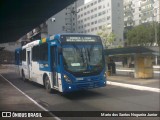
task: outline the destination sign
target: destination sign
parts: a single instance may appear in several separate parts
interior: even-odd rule
[[[66,42],[98,42],[97,39],[97,37],[85,36],[66,36]]]

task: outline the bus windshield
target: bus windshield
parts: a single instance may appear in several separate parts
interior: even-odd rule
[[[66,70],[73,73],[83,73],[85,74],[90,73],[101,72],[104,65],[103,66],[104,61],[103,63],[102,49],[102,45],[77,45],[73,44],[75,45],[67,45],[63,46],[63,58],[64,58],[63,62],[65,70]]]

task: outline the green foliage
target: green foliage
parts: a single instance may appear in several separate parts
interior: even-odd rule
[[[154,44],[156,41],[155,36],[157,36],[157,42],[159,46],[160,44],[159,35],[160,31],[158,23],[152,22],[153,23],[142,24],[133,28],[132,30],[128,31],[127,36],[127,44],[130,45],[135,45],[146,46],[150,46],[154,45]],[[155,35],[156,34],[158,35]]]
[[[102,38],[104,46],[106,47],[110,45],[112,45],[113,42],[116,36],[114,35],[116,34],[114,34],[108,30],[106,26],[103,26],[101,30],[97,32],[97,36],[98,35]]]

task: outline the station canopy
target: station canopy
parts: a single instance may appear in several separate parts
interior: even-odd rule
[[[147,47],[141,46],[137,46],[135,47],[127,47],[121,48],[109,49],[105,49],[105,55],[109,56],[120,55],[127,55],[142,54],[147,54],[158,55],[159,57],[160,53],[160,47],[154,46],[156,47]]]

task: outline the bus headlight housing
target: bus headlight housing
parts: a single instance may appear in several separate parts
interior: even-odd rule
[[[72,82],[67,75],[64,75],[64,80],[68,83],[72,83]]]

